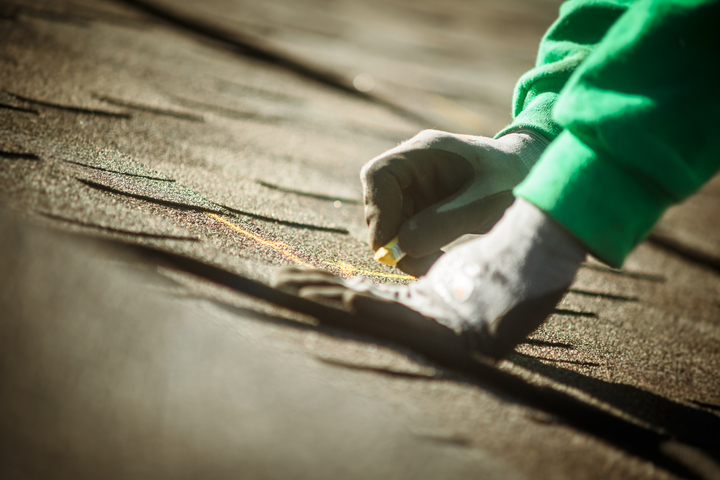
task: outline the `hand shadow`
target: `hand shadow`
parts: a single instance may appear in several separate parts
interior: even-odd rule
[[[720,419],[715,415],[680,404],[632,386],[609,383],[554,366],[546,365],[534,358],[515,353],[509,358],[521,366],[564,384],[585,391],[599,399],[649,424],[651,428],[627,420],[551,386],[540,386],[529,383],[521,377],[500,369],[494,364],[479,360],[469,353],[452,345],[438,345],[437,340],[417,332],[413,335],[405,329],[359,321],[346,312],[285,293],[263,283],[191,258],[145,246],[136,248],[148,260],[180,270],[292,311],[304,313],[318,319],[318,326],[304,324],[288,319],[255,314],[256,318],[302,329],[315,329],[331,335],[386,345],[414,358],[422,364],[432,363],[444,367],[443,378],[473,385],[500,395],[505,399],[543,410],[576,429],[601,439],[630,454],[644,459],[681,477],[695,479],[720,478],[720,468],[711,458],[720,459],[720,450],[715,432],[720,432]],[[237,313],[248,314],[247,310],[239,309]]]

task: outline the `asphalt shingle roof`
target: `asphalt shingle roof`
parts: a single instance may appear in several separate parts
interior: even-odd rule
[[[340,315],[288,299],[268,285],[274,271],[281,266],[308,265],[346,275],[363,274],[379,282],[408,282],[401,272],[375,262],[366,242],[358,172],[364,162],[428,126],[489,135],[509,121],[509,105],[514,79],[532,64],[536,42],[555,14],[558,1],[453,2],[331,2],[7,0],[0,3],[0,306],[0,441],[7,458],[0,466],[0,477],[210,478],[718,478],[720,450],[720,264],[717,179],[685,204],[670,211],[651,238],[631,255],[622,271],[589,261],[554,315],[506,360],[498,364],[448,364],[378,327],[356,326]],[[370,93],[356,91],[352,81],[373,81]]]

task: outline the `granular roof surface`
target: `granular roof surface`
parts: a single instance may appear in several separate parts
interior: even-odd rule
[[[551,318],[503,362],[451,361],[379,325],[357,325],[340,313],[275,291],[269,282],[279,267],[303,265],[380,282],[410,282],[412,277],[374,261],[366,237],[358,172],[365,162],[428,127],[489,136],[508,123],[513,82],[532,64],[539,39],[556,14],[559,0],[367,2],[207,0],[1,0],[0,5],[0,301],[0,437],[2,478],[350,478],[627,479],[720,478],[720,179],[669,212],[619,271],[589,259]]]

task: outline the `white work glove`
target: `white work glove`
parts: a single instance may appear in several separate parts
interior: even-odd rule
[[[411,335],[434,335],[438,342],[449,337],[441,329],[428,328],[428,322],[444,326],[463,339],[459,343],[472,352],[495,358],[503,357],[546,319],[567,290],[586,255],[586,249],[574,236],[532,204],[518,198],[497,225],[485,236],[455,247],[439,259],[425,276],[407,286],[389,285],[375,285],[360,277],[344,280],[319,270],[287,269],[279,273],[275,281],[278,289],[349,312],[365,321],[401,325]]]
[[[365,215],[369,228],[369,237],[373,250],[378,250],[396,237],[403,252],[407,255],[396,265],[402,270],[416,276],[424,274],[441,253],[440,248],[467,233],[485,233],[494,225],[513,200],[512,189],[523,180],[549,143],[548,139],[534,130],[520,129],[497,139],[485,137],[453,134],[434,130],[425,130],[409,140],[377,157],[364,166],[361,173],[365,205]]]

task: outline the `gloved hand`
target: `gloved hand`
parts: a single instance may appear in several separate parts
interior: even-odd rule
[[[432,335],[436,342],[455,344],[443,331],[451,330],[462,341],[456,342],[471,351],[498,358],[506,355],[524,338],[544,321],[569,287],[586,255],[586,249],[574,236],[532,204],[519,198],[489,234],[453,248],[433,265],[427,275],[406,286],[390,285],[375,285],[360,277],[342,280],[329,273],[316,270],[290,269],[280,272],[276,279],[276,288],[347,311],[368,322],[396,324],[408,330],[407,335]],[[437,329],[428,328],[428,321],[435,322]]]
[[[402,270],[416,276],[422,275],[442,253],[439,249],[466,233],[485,233],[494,225],[513,200],[512,190],[527,174],[549,143],[548,139],[534,130],[521,129],[497,139],[427,130],[370,161],[361,171],[365,206],[365,215],[369,228],[369,237],[373,250],[379,249],[397,236],[401,249],[408,255],[396,265]]]

